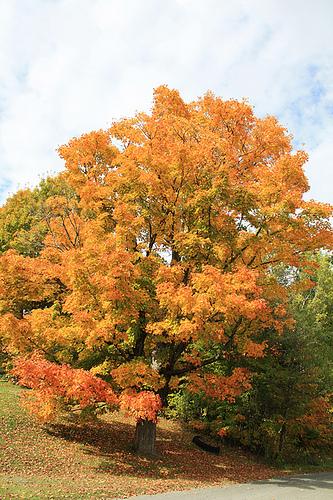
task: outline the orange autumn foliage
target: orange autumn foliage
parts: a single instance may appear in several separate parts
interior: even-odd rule
[[[126,391],[127,392],[122,393],[120,400],[120,408],[126,411],[128,415],[135,417],[136,421],[149,420],[153,422],[157,422],[157,415],[158,411],[162,409],[162,403],[160,397],[156,394],[150,391],[143,391],[138,393]]]
[[[324,447],[325,446],[331,447],[333,438],[332,433],[333,420],[332,401],[332,395],[326,395],[326,397],[319,397],[315,398],[311,401],[307,412],[302,416],[294,419],[293,423],[300,428],[301,435],[306,439],[305,435],[308,429],[315,430],[318,435],[316,444],[319,444]]]
[[[50,420],[54,417],[54,413],[58,410],[60,405],[73,405],[83,409],[101,403],[105,403],[111,407],[115,407],[118,403],[118,399],[109,384],[86,371],[81,369],[74,369],[67,365],[58,365],[45,360],[39,354],[28,358],[17,357],[15,361],[14,367],[10,373],[19,379],[20,384],[35,390],[31,393],[25,393],[26,404],[37,416],[46,421]]]
[[[138,360],[131,361],[133,362],[123,364],[112,370],[112,377],[122,389],[128,389],[132,388],[141,389],[150,389],[157,390],[164,385],[164,381],[155,369],[149,366],[142,361]]]
[[[202,391],[205,396],[223,401],[234,402],[236,397],[240,395],[243,392],[251,388],[251,375],[247,369],[241,368],[236,368],[230,376],[225,376],[209,373],[200,374],[196,373],[189,376],[189,390],[194,393]]]
[[[218,430],[217,435],[221,438],[223,438],[227,436],[228,434],[228,428],[224,427],[223,427]]]
[[[115,122],[108,130],[93,131],[71,140],[58,150],[66,169],[61,178],[69,184],[71,195],[50,196],[45,206],[45,223],[47,231],[42,251],[33,259],[9,251],[0,256],[0,339],[9,355],[24,354],[38,350],[57,363],[53,368],[43,364],[48,378],[36,368],[36,376],[49,381],[49,390],[70,401],[73,384],[78,387],[76,396],[80,405],[85,399],[79,388],[84,386],[92,399],[94,389],[98,402],[102,380],[92,375],[95,371],[110,380],[123,405],[140,418],[156,418],[160,399],[165,405],[169,394],[183,384],[217,398],[232,401],[250,386],[249,375],[239,368],[229,376],[206,372],[206,367],[218,367],[233,355],[261,357],[266,349],[262,337],[269,328],[280,331],[293,325],[285,304],[296,285],[280,282],[272,271],[278,265],[309,268],[308,253],[324,248],[332,248],[333,236],[330,220],[332,209],[329,205],[303,200],[308,187],[303,168],[308,155],[301,151],[294,152],[290,136],[274,117],[257,118],[248,102],[225,101],[209,92],[194,102],[186,103],[177,91],[162,86],[155,89],[152,111]],[[310,279],[297,282],[298,290],[312,285]],[[29,374],[24,372],[25,362],[21,368],[22,381]],[[70,365],[87,369],[71,372]],[[36,378],[34,390],[40,391]]]
[[[265,350],[267,346],[267,342],[265,341],[261,343],[257,343],[252,341],[253,340],[247,340],[245,344],[244,351],[243,349],[243,354],[249,357],[259,358],[264,357],[265,353]]]

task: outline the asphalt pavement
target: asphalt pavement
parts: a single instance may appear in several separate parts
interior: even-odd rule
[[[306,500],[310,499],[327,500],[333,500],[333,472],[327,472],[323,473],[298,475],[258,481],[254,482],[223,487],[216,487],[177,492],[171,492],[163,494],[130,497],[134,500],[239,500]]]

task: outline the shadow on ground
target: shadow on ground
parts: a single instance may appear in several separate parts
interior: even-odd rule
[[[219,457],[198,449],[191,443],[192,435],[181,430],[158,429],[157,436],[157,456],[151,458],[141,457],[135,454],[131,448],[131,444],[134,434],[134,425],[116,421],[111,423],[101,422],[87,426],[68,423],[64,424],[53,424],[48,427],[48,433],[61,439],[81,444],[85,454],[92,455],[99,458],[95,471],[110,473],[116,476],[128,475],[140,477],[144,476],[154,479],[166,478],[171,479],[181,479],[210,484],[223,480],[237,482],[265,477],[272,476],[272,470],[254,462],[241,451],[223,449]]]
[[[324,473],[311,474],[307,474],[303,476],[285,477],[278,478],[265,481],[258,481],[255,483],[262,484],[266,484],[273,485],[284,488],[288,488],[292,487],[299,488],[304,490],[331,489],[333,490],[333,472],[329,473],[324,472]]]

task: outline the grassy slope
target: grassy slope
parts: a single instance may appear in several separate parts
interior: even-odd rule
[[[127,497],[131,495],[227,484],[231,482],[242,482],[276,475],[276,471],[254,461],[251,456],[237,450],[223,449],[219,457],[208,454],[197,449],[191,444],[191,434],[181,429],[177,424],[163,420],[159,423],[158,438],[159,457],[151,460],[131,454],[130,444],[134,431],[133,423],[124,417],[118,416],[108,416],[98,423],[84,426],[66,423],[45,427],[33,421],[19,405],[20,388],[0,379],[0,498],[36,498],[59,499],[63,498],[80,499]]]

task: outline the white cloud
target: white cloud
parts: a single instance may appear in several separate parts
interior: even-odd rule
[[[219,0],[140,0],[0,0],[0,186],[9,181],[12,189],[38,181],[39,176],[62,167],[54,149],[74,136],[93,129],[106,127],[112,120],[150,106],[153,88],[162,83],[178,88],[186,99],[192,99],[209,89],[226,98],[248,97],[258,114],[276,114],[294,135],[296,146],[305,142],[311,158],[307,171],[312,187],[311,196],[333,202],[328,186],[333,183],[333,170],[329,167],[332,154],[333,78],[333,33],[332,29],[333,7],[331,0],[260,0],[223,2]]]
[[[321,142],[315,149],[310,152],[310,156],[306,171],[307,175],[312,181],[312,188],[310,192],[307,196],[307,198],[312,198],[332,204],[333,200],[332,189],[333,174],[332,141],[331,137],[333,137],[333,126],[330,130],[331,136]]]

